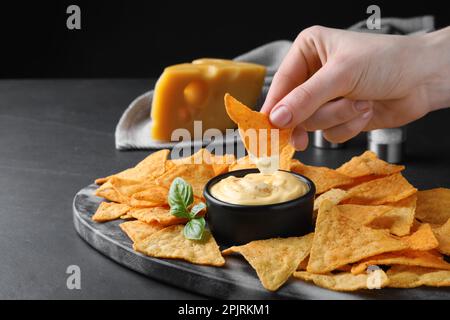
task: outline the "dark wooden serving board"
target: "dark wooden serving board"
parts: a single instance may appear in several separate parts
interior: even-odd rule
[[[226,257],[226,266],[221,268],[196,265],[181,261],[148,257],[134,251],[131,240],[117,226],[123,221],[119,220],[103,223],[95,223],[90,218],[104,199],[94,196],[95,185],[90,185],[78,191],[73,202],[73,216],[75,228],[80,236],[94,248],[118,263],[126,267],[150,277],[172,285],[214,298],[245,299],[450,299],[450,288],[429,288],[425,287],[413,289],[396,289],[364,290],[353,293],[342,293],[320,288],[312,284],[291,278],[281,289],[273,293],[264,289],[258,279],[255,272],[241,256]]]

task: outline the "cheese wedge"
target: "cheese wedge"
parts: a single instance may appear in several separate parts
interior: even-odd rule
[[[235,124],[226,113],[223,100],[225,93],[229,93],[248,106],[254,108],[263,86],[266,70],[264,66],[251,63],[237,62],[229,60],[213,59],[199,59],[189,63],[174,65],[166,68],[156,84],[153,98],[151,115],[152,121],[151,135],[154,140],[165,141],[170,141],[172,133],[177,128],[186,128],[194,138],[194,121],[202,121],[202,136],[205,129],[216,128],[223,132],[228,128],[235,128]]]

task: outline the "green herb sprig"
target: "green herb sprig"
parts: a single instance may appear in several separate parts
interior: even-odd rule
[[[191,240],[201,240],[205,227],[205,219],[202,217],[197,217],[197,214],[207,207],[202,201],[193,206],[193,190],[191,185],[181,178],[178,177],[173,180],[169,190],[168,202],[170,206],[170,213],[179,218],[184,218],[189,219],[184,228],[184,237]]]

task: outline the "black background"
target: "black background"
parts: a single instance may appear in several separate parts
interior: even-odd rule
[[[233,0],[207,1],[175,1],[171,0],[145,1],[81,1],[77,0],[43,1],[19,1],[0,4],[0,77],[6,78],[55,77],[157,77],[166,65],[187,61],[204,56],[230,58],[269,41],[280,39],[293,39],[303,28],[317,24],[341,28],[345,28],[356,22],[367,18],[366,9],[369,4],[379,4],[382,17],[394,16],[403,17],[431,14],[436,17],[436,26],[440,28],[450,24],[450,13],[444,1],[333,1],[313,0],[237,1]],[[66,25],[66,7],[72,3],[81,7],[81,30],[67,30]]]

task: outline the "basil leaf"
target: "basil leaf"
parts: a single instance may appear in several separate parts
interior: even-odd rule
[[[202,216],[201,218],[192,219],[185,225],[184,230],[184,234],[185,238],[192,240],[201,240],[202,238],[205,227],[205,220]]]
[[[189,184],[181,178],[177,177],[173,181],[169,190],[168,202],[170,206],[170,210],[171,214],[181,218],[190,218],[190,215],[188,211],[188,207],[193,203],[193,191],[191,185]]]
[[[204,209],[206,208],[206,204],[202,202],[200,202],[191,208],[191,212],[190,216],[193,218],[195,218],[196,215]]]

